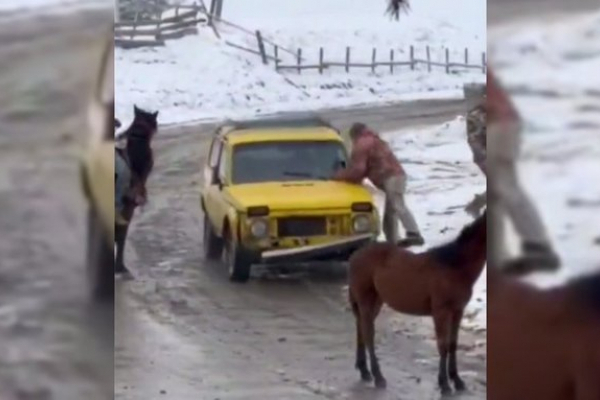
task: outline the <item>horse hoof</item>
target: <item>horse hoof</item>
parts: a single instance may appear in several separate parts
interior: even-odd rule
[[[361,380],[364,382],[370,382],[374,379],[373,378],[372,374],[368,371],[362,371],[360,372],[361,376]]]
[[[455,390],[459,392],[464,392],[468,389],[467,388],[465,384],[462,380],[458,379],[459,380],[455,380],[454,385],[455,386]]]
[[[115,267],[115,275],[127,274],[129,271],[127,267],[125,265],[121,264],[116,266]]]
[[[443,398],[454,395],[453,394],[453,392],[450,386],[448,385],[444,386],[443,385],[440,389],[442,397]]]
[[[375,387],[379,389],[385,389],[387,386],[387,382],[385,378],[383,377],[375,377]]]

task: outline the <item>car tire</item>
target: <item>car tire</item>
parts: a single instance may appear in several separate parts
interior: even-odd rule
[[[109,236],[106,229],[94,208],[90,206],[88,214],[87,250],[86,254],[87,262],[87,279],[91,297],[94,301],[107,302],[114,300],[114,269],[113,271],[114,257],[113,251],[109,243]]]
[[[213,260],[218,259],[222,256],[224,247],[224,243],[222,238],[220,238],[216,235],[208,217],[207,218],[206,213],[204,217],[203,238],[203,243],[204,255],[205,259],[209,260]]]
[[[226,241],[225,249],[223,253],[225,263],[228,269],[229,280],[232,282],[241,283],[247,283],[250,277],[252,261],[245,253],[242,249],[240,249],[235,240],[228,234]]]

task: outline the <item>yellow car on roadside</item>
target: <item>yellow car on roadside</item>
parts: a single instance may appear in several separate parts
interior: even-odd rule
[[[204,171],[204,185],[201,196],[201,206],[204,213],[204,252],[207,259],[223,259],[228,268],[230,281],[248,282],[252,264],[285,264],[316,261],[344,261],[358,248],[376,239],[380,231],[379,217],[371,194],[365,187],[331,180],[334,172],[346,165],[348,154],[339,131],[318,118],[308,117],[292,119],[271,118],[247,121],[228,122],[219,126],[214,133]]]
[[[105,45],[97,78],[88,107],[88,129],[89,135],[87,145],[80,163],[81,171],[82,189],[88,205],[87,262],[88,280],[92,297],[96,300],[112,300],[114,293],[114,259],[113,255],[115,206],[114,205],[114,182],[115,176],[114,155],[114,45],[112,32]]]

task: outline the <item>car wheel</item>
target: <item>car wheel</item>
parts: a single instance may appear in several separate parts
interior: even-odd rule
[[[251,266],[252,262],[251,261],[238,246],[235,240],[228,236],[226,240],[225,250],[223,253],[224,257],[224,261],[228,269],[228,273],[230,281],[240,283],[245,283],[250,279]]]
[[[223,239],[220,238],[215,234],[209,219],[205,214],[204,218],[203,239],[203,246],[205,259],[210,260],[214,260],[220,258],[223,252]]]
[[[95,209],[90,206],[88,213],[87,254],[87,275],[89,288],[92,299],[96,301],[114,301],[114,273],[113,269],[114,259],[114,255],[109,242],[109,237],[104,226]]]

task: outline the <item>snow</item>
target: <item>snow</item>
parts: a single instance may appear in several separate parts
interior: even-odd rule
[[[485,76],[480,70],[454,69],[452,74],[446,74],[444,68],[434,67],[430,74],[424,64],[411,71],[409,66],[397,67],[392,75],[387,67],[379,67],[374,74],[368,69],[351,69],[349,74],[342,68],[332,68],[321,75],[315,70],[303,71],[301,75],[295,71],[275,72],[273,63],[262,65],[260,57],[226,46],[225,41],[256,49],[255,37],[225,25],[219,25],[222,40],[217,39],[209,28],[202,28],[200,34],[168,42],[165,47],[116,51],[116,113],[125,123],[132,118],[133,104],[161,112],[161,124],[183,123],[195,120],[213,120],[233,117],[242,118],[288,111],[301,111],[418,99],[461,97],[463,82],[484,82]],[[288,2],[269,0],[233,0],[227,2],[223,11],[223,18],[251,30],[260,29],[264,37],[294,51],[302,46],[306,64],[318,59],[319,47],[323,47],[326,61],[344,62],[346,46],[351,46],[352,62],[371,63],[372,48],[377,48],[378,59],[388,61],[391,48],[395,50],[395,60],[408,60],[410,46],[414,45],[416,58],[425,58],[425,47],[430,46],[433,61],[443,60],[446,45],[451,51],[451,60],[461,61],[464,57],[464,48],[470,49],[470,63],[480,63],[481,51],[486,51],[485,2],[473,0],[461,0],[453,10],[442,13],[434,0],[415,1],[413,13],[404,16],[400,22],[393,22],[384,16],[385,3],[360,0],[343,0]],[[280,51],[280,57],[285,65],[295,62],[292,56]],[[272,47],[268,46],[269,55],[274,53]]]
[[[527,280],[543,288],[561,284],[568,278],[598,270],[600,257],[600,186],[595,183],[600,175],[600,84],[600,76],[596,73],[600,67],[600,13],[583,15],[561,21],[544,21],[526,26],[506,28],[491,32],[493,45],[492,60],[502,81],[513,93],[515,102],[526,121],[523,155],[520,167],[524,185],[536,202],[565,267],[555,274],[538,274]],[[510,238],[514,250],[516,241],[513,234]]]
[[[464,207],[472,200],[475,195],[484,192],[486,188],[486,179],[472,160],[472,154],[466,140],[466,124],[463,117],[460,116],[453,120],[438,126],[429,126],[385,133],[382,136],[390,145],[406,170],[408,177],[406,201],[421,228],[426,244],[426,249],[454,240],[462,229],[474,220],[464,212]],[[486,329],[486,277],[485,269],[475,286],[473,297],[467,308],[463,327],[467,329]],[[376,199],[379,210],[383,211],[383,195],[377,192]]]

